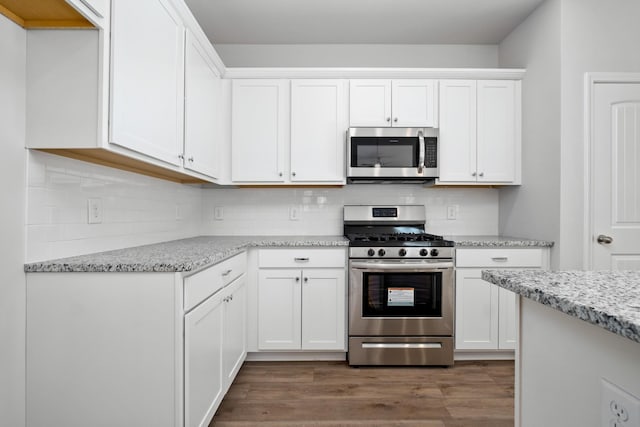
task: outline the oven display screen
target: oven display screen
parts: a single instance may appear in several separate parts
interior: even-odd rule
[[[379,207],[376,207],[372,208],[372,214],[374,218],[395,218],[398,216],[398,212],[397,208],[391,207],[384,207],[386,208]]]
[[[442,272],[429,273],[397,272],[364,272],[363,277],[362,302],[362,317],[442,317]]]

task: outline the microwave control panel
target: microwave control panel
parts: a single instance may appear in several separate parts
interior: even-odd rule
[[[425,138],[425,159],[424,164],[426,168],[437,168],[437,139],[433,138]]]

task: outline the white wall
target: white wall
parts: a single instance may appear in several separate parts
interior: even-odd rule
[[[24,400],[25,351],[25,279],[22,265],[24,256],[25,178],[25,110],[26,32],[0,14],[0,90],[0,156],[2,163],[0,170],[0,195],[3,207],[0,211],[0,269],[2,276],[0,283],[0,426],[23,426],[25,409]]]
[[[496,68],[498,64],[498,49],[496,45],[432,45],[338,44],[292,45],[262,45],[216,44],[215,48],[227,67],[388,67],[463,68]]]
[[[200,235],[202,200],[200,188],[166,181],[32,150],[29,154],[27,192],[27,262],[38,261],[108,250]],[[87,198],[101,198],[103,210],[103,221],[99,224],[87,224]]]
[[[561,90],[562,104],[561,201],[561,242],[560,253],[561,267],[565,269],[582,268],[584,241],[583,232],[584,156],[583,114],[584,110],[584,77],[586,72],[640,72],[640,26],[637,21],[640,16],[640,0],[617,0],[613,2],[598,0],[562,0],[562,86]]]
[[[210,189],[203,190],[203,230],[205,234],[234,235],[343,235],[342,217],[344,204],[425,204],[428,231],[435,234],[452,235],[467,235],[498,234],[498,189],[459,189],[425,188],[419,185],[347,185],[342,188],[288,188],[276,189],[272,188]],[[459,206],[457,220],[446,220],[447,206]],[[224,207],[224,220],[214,220],[214,207]],[[299,210],[299,221],[289,220],[289,210],[292,206]]]
[[[500,67],[527,68],[522,85],[522,179],[523,185],[519,187],[507,187],[500,190],[500,234],[556,241],[556,246],[552,251],[552,268],[559,266],[560,226],[560,105],[560,0],[548,0],[537,9],[498,46]]]

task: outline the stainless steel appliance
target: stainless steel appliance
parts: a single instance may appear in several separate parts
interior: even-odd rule
[[[425,206],[412,205],[396,206],[373,206],[351,205],[344,207],[344,234],[349,240],[349,337],[348,360],[350,365],[453,365],[454,301],[453,242],[425,232]]]
[[[350,128],[348,132],[347,177],[349,183],[409,182],[408,183],[433,181],[438,175],[438,137],[437,129],[431,128]]]

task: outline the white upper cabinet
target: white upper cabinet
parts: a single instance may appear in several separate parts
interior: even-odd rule
[[[232,81],[232,166],[231,175],[233,183],[300,184],[343,184],[345,180],[345,168],[344,164],[347,122],[346,80],[296,80],[243,79]]]
[[[345,183],[345,168],[344,163],[346,130],[348,126],[346,111],[346,80],[292,80],[291,88],[291,182],[312,182]]]
[[[234,80],[232,86],[232,168],[231,173],[233,182],[269,182],[276,183],[285,181],[285,149],[288,142],[288,85],[286,80],[248,79],[246,80]]]
[[[412,80],[408,79],[386,80],[367,79],[365,80],[350,80],[350,127],[438,127],[438,113],[437,109],[438,89],[437,80],[427,79]]]
[[[183,72],[184,27],[177,13],[166,0],[113,0],[112,22],[110,132],[110,142],[147,155],[174,165],[180,165],[183,145],[183,102],[184,86]],[[140,24],[144,17],[144,25]]]
[[[221,83],[217,70],[203,47],[191,32],[187,29],[186,36],[185,61],[185,111],[184,134],[184,151],[183,160],[185,169],[189,169],[203,174],[213,178],[219,178],[220,147],[221,141],[220,133]]]
[[[440,133],[439,137],[440,167],[439,183],[490,184],[520,184],[520,87],[519,82],[508,80],[440,80]]]

